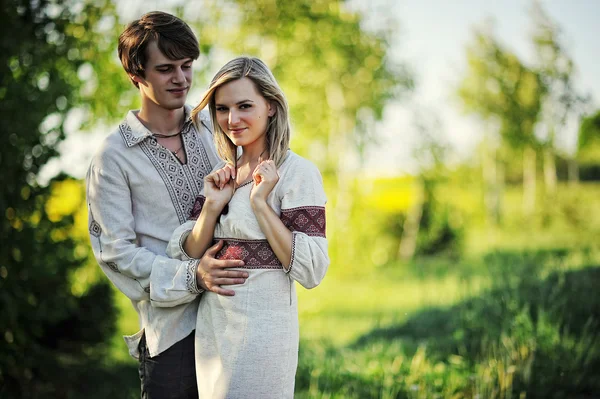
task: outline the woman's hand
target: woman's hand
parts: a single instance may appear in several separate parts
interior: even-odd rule
[[[213,211],[220,212],[231,199],[234,191],[235,173],[235,168],[230,163],[204,177],[204,189],[206,200],[205,206],[208,206]]]
[[[276,167],[274,161],[270,160],[259,162],[252,175],[254,186],[250,195],[251,204],[254,206],[260,203],[266,203],[266,199],[277,183],[279,179],[279,175]]]

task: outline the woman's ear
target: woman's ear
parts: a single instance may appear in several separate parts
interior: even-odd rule
[[[276,107],[274,102],[272,101],[270,101],[268,105],[269,106],[268,111],[268,116],[271,117],[276,114]]]

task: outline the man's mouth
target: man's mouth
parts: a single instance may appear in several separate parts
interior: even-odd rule
[[[188,87],[177,88],[173,89],[169,89],[168,91],[174,93],[180,93],[184,92],[189,89],[189,85]]]

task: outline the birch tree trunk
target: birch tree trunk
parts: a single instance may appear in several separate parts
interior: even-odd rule
[[[403,260],[408,260],[412,259],[416,251],[417,239],[423,212],[424,200],[424,191],[423,182],[419,180],[415,196],[415,203],[411,208],[404,223],[401,240],[398,251],[397,258]]]
[[[502,197],[504,182],[504,173],[503,166],[498,162],[496,149],[485,149],[482,164],[482,171],[484,183],[484,201],[488,217],[493,225],[497,225],[501,222],[502,208]]]
[[[556,169],[555,156],[552,147],[546,147],[544,150],[544,176],[545,188],[546,194],[551,195],[555,194],[557,186],[557,180]]]
[[[573,185],[577,185],[579,181],[579,171],[577,159],[571,158],[568,161],[568,178],[569,184]]]
[[[536,151],[530,146],[526,146],[523,152],[523,210],[525,215],[529,216],[533,214],[535,208],[536,198]]]

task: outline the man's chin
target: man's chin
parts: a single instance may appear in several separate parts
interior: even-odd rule
[[[165,109],[170,110],[176,110],[182,108],[185,104],[185,99],[181,99],[181,100],[174,101],[170,101],[159,105]]]

